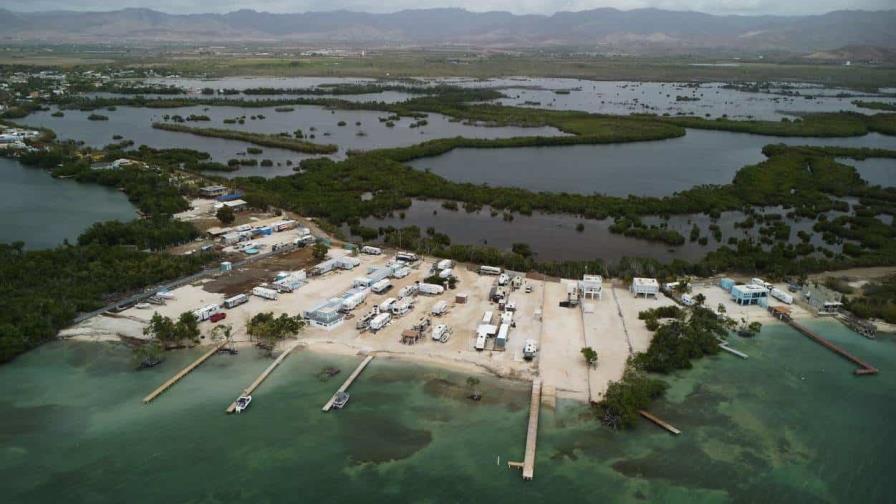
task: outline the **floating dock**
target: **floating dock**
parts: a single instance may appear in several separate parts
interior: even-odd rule
[[[144,404],[151,402],[180,380],[199,366],[226,345],[229,342],[225,340],[201,356],[195,361],[180,371],[157,388],[143,399]]]
[[[372,355],[368,355],[358,366],[327,402],[322,409],[323,412],[328,412],[332,407],[337,395],[341,392],[345,392],[367,366],[375,357]]]
[[[532,480],[534,476],[534,471],[539,415],[541,400],[542,383],[540,378],[534,378],[532,385],[532,392],[530,402],[530,411],[525,451],[524,462],[518,462],[508,461],[508,467],[522,469],[522,476],[524,480]]]
[[[878,374],[878,369],[851,354],[810,330],[791,319],[785,321],[797,331],[843,357],[859,367],[854,370],[854,374],[860,376]]]
[[[664,421],[644,410],[639,410],[639,414],[664,429],[675,435],[680,435],[681,431],[670,424]]]
[[[281,353],[256,379],[250,386],[244,389],[240,395],[250,395],[276,368],[295,348],[299,346],[299,342],[297,341]],[[235,400],[225,411],[229,414],[234,412],[237,405]]]

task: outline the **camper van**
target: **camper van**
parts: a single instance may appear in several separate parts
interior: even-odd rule
[[[390,282],[386,278],[375,283],[371,287],[371,291],[377,294],[381,294],[389,290],[392,286],[391,282]]]
[[[381,255],[383,250],[377,247],[369,246],[365,246],[360,249],[361,254],[362,253],[368,255]]]
[[[440,316],[446,313],[448,308],[448,304],[446,300],[441,300],[434,305],[431,310],[432,315],[436,316]]]
[[[416,284],[412,284],[404,287],[400,290],[398,294],[399,298],[403,298],[412,296],[417,293],[418,288]]]
[[[245,303],[250,299],[244,294],[239,294],[224,300],[224,306],[229,309],[230,309]]]
[[[368,327],[371,331],[376,332],[382,329],[390,322],[391,318],[391,314],[387,312],[385,313],[381,313],[377,315],[369,321]]]
[[[509,281],[509,276],[505,273],[501,273],[498,278],[497,282],[499,286],[503,286],[506,285]]]
[[[256,287],[252,289],[252,294],[261,298],[269,300],[276,300],[278,296],[278,292],[276,290],[263,287]]]

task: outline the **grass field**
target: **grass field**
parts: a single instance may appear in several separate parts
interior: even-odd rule
[[[311,57],[282,55],[289,51],[278,50],[279,56],[235,55],[199,55],[192,49],[172,50],[163,55],[149,50],[131,51],[108,49],[100,53],[57,48],[52,54],[35,47],[0,52],[0,65],[27,65],[65,66],[105,64],[111,62],[118,66],[133,66],[158,69],[168,73],[213,76],[257,75],[274,76],[329,76],[394,78],[462,76],[476,78],[505,76],[562,77],[602,80],[675,81],[800,81],[865,90],[896,86],[896,66],[809,64],[798,61],[741,60],[735,66],[706,66],[719,61],[732,62],[709,57],[621,57],[550,55],[531,52],[507,53],[482,53],[430,50],[405,50],[369,51],[367,56],[325,57]]]

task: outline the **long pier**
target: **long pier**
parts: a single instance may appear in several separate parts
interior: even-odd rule
[[[720,344],[719,346],[721,349],[726,351],[743,359],[747,359],[749,357],[748,355],[733,348],[724,344]]]
[[[229,341],[225,340],[211,349],[165,382],[149,394],[142,400],[144,404],[151,402],[180,380],[199,366],[226,345]]]
[[[681,431],[670,424],[664,421],[644,410],[639,410],[639,414],[664,429],[675,435],[680,435]]]
[[[534,472],[537,438],[538,425],[541,400],[542,383],[540,378],[534,378],[532,385],[532,391],[530,403],[530,411],[525,451],[524,460],[522,463],[518,462],[508,461],[508,467],[522,469],[522,476],[524,480],[532,480],[534,476]]]
[[[811,339],[858,366],[858,368],[854,370],[854,374],[860,376],[878,374],[878,369],[839,347],[805,327],[791,319],[786,322],[796,330]]]
[[[297,341],[286,349],[258,376],[254,382],[242,391],[241,396],[245,395],[249,395],[258,387],[295,348],[299,346],[300,341]],[[236,410],[236,401],[232,402],[225,411],[229,414],[232,413]]]
[[[345,392],[374,358],[374,355],[368,355],[351,374],[327,402],[322,409],[323,412],[328,412],[332,407],[337,395],[341,392]]]

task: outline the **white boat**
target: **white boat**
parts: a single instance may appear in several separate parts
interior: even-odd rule
[[[236,407],[235,412],[240,413],[246,409],[247,409],[252,400],[252,395],[247,395],[245,396],[241,396],[237,399],[236,403]]]
[[[142,303],[137,303],[135,306],[135,308],[140,309],[147,309],[151,308],[151,305],[148,303],[144,302]]]
[[[333,408],[340,409],[344,407],[350,399],[350,395],[346,392],[340,392],[342,391],[336,393],[333,403]]]

